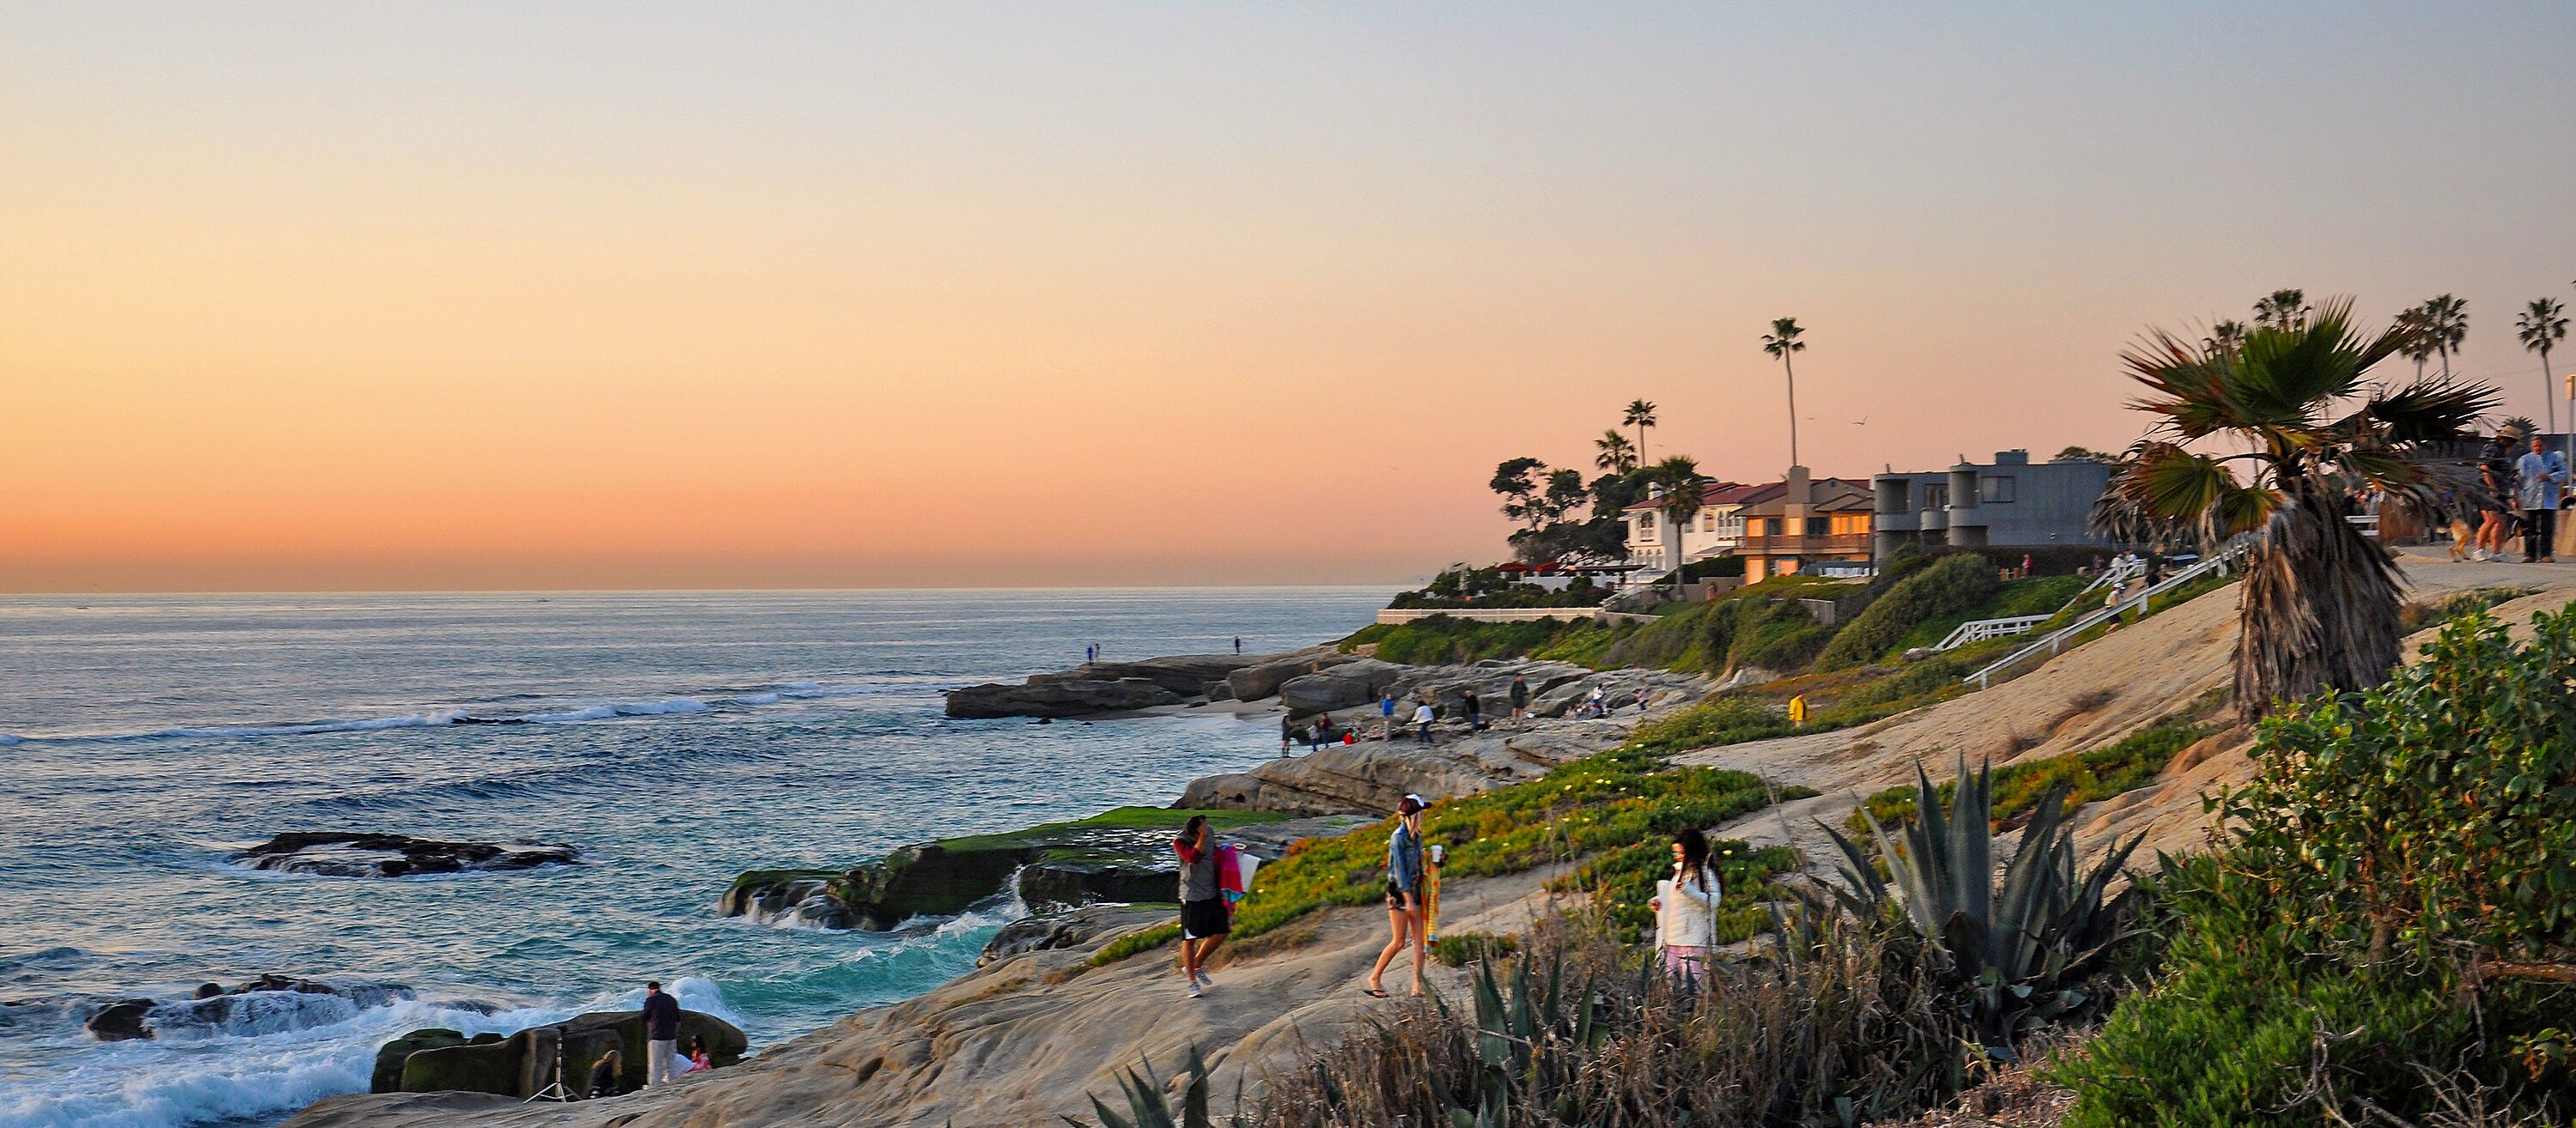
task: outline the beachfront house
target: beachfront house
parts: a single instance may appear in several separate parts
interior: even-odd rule
[[[1678,562],[1665,559],[1673,549],[1657,497],[1629,505],[1624,512],[1627,522],[1626,548],[1629,562],[1647,574],[1668,571],[1675,566],[1725,555],[1736,548],[1744,529],[1740,511],[1744,494],[1760,488],[1732,482],[1714,482],[1704,490],[1701,509],[1680,529]]]
[[[1966,549],[2110,546],[2112,542],[2089,529],[2090,512],[2114,473],[2114,466],[2090,457],[2066,457],[2034,465],[2026,450],[1999,451],[1990,465],[1960,462],[1946,470],[1915,473],[1884,473],[1873,476],[1875,551],[1883,555],[1905,544]]]
[[[1757,583],[1769,577],[1807,572],[1821,574],[1868,574],[1871,564],[1873,501],[1870,485],[1855,479],[1813,478],[1805,466],[1790,467],[1783,481],[1752,488],[1736,511],[1743,531],[1734,552],[1744,563],[1744,583]]]

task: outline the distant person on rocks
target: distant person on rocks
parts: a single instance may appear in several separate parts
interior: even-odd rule
[[[1319,714],[1309,729],[1309,745],[1310,753],[1331,741],[1331,720],[1329,714]]]
[[[1657,891],[1649,906],[1657,915],[1657,941],[1666,973],[1696,982],[1707,974],[1707,953],[1714,942],[1721,884],[1709,856],[1709,847],[1701,830],[1685,828],[1674,836],[1672,849],[1674,860],[1671,876],[1657,882]]]
[[[1220,856],[1205,815],[1192,815],[1172,844],[1181,862],[1179,890],[1183,936],[1180,956],[1188,997],[1199,999],[1213,982],[1204,970],[1205,961],[1230,931],[1230,913],[1223,900],[1218,863]]]
[[[619,1075],[622,1069],[620,1050],[611,1047],[592,1065],[584,1096],[594,1099],[619,1095]]]
[[[1296,727],[1293,715],[1283,713],[1281,724],[1281,733],[1280,756],[1285,759],[1291,752],[1296,733]]]
[[[1243,643],[1240,636],[1235,636],[1232,641],[1234,653],[1239,656],[1242,653]]]
[[[663,992],[659,981],[648,981],[641,1013],[646,1029],[647,1085],[660,1085],[673,1080],[673,1062],[676,1057],[681,1009],[675,998]]]
[[[1437,714],[1431,702],[1425,700],[1417,705],[1413,713],[1413,720],[1416,726],[1418,743],[1433,744],[1432,727]]]
[[[1396,697],[1391,687],[1383,691],[1380,703],[1381,723],[1380,740],[1391,740],[1393,720],[1396,712]]]
[[[1606,715],[1604,704],[1606,695],[1604,690],[1600,685],[1596,684],[1589,689],[1586,700],[1586,715],[1592,717],[1600,717]]]
[[[1462,708],[1463,718],[1471,733],[1483,729],[1481,718],[1481,703],[1477,694],[1472,689],[1463,693]]]
[[[1530,695],[1530,690],[1524,676],[1516,674],[1509,689],[1510,713],[1515,729],[1525,726]]]
[[[1648,711],[1648,689],[1640,685],[1634,692],[1634,700],[1638,713],[1642,716]]]
[[[1398,822],[1389,839],[1385,893],[1392,936],[1373,967],[1363,993],[1376,998],[1388,997],[1381,983],[1389,964],[1410,945],[1412,952],[1412,995],[1419,998],[1424,992],[1423,977],[1426,959],[1424,931],[1422,816],[1425,803],[1418,795],[1407,794],[1397,807]]]
[[[689,1065],[682,1073],[693,1073],[711,1070],[714,1066],[711,1053],[708,1049],[703,1038],[694,1039],[688,1058]]]

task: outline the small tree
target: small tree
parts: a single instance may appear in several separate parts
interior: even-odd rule
[[[2549,360],[2552,349],[2567,336],[2569,321],[2560,302],[2550,297],[2541,297],[2531,301],[2518,319],[2517,336],[2527,350],[2538,353],[2543,373],[2544,401],[2551,423],[2551,430],[2555,430],[2554,404],[2557,391]],[[2576,428],[2576,395],[2571,395],[2571,428]]]
[[[2395,331],[2364,337],[2353,329],[2349,299],[2333,299],[2297,328],[2257,328],[2239,350],[2210,350],[2155,330],[2123,356],[2131,376],[2151,392],[2132,405],[2160,418],[2112,481],[2095,513],[2099,525],[2119,528],[2131,517],[2196,525],[2207,539],[2254,533],[2241,605],[2234,687],[2240,707],[2256,715],[2325,687],[2355,690],[2381,682],[2398,658],[2398,569],[2390,552],[2342,519],[2347,491],[2366,485],[2432,510],[2449,470],[2418,454],[2425,443],[2461,438],[2474,418],[2495,404],[2488,385],[2419,380],[2396,390],[2362,385],[2367,370],[2401,350],[2407,339]],[[2194,452],[2187,445],[2216,435],[2248,450],[2230,455]]]
[[[1645,431],[1657,425],[1657,406],[1639,397],[1626,406],[1623,418],[1623,425],[1637,428],[1638,434],[1631,463],[1632,467],[1643,460],[1645,452]]]
[[[1638,461],[1638,447],[1615,429],[1608,429],[1594,442],[1597,452],[1595,462],[1596,468],[1613,473],[1625,473],[1636,468]]]
[[[1761,338],[1764,353],[1780,360],[1783,365],[1786,382],[1790,426],[1789,433],[1790,465],[1800,465],[1797,449],[1797,410],[1795,406],[1794,373],[1791,357],[1806,347],[1800,338],[1804,332],[1793,317],[1784,317],[1773,320],[1772,331]]]
[[[1547,470],[1545,464],[1536,458],[1523,457],[1507,460],[1499,464],[1488,487],[1506,498],[1502,511],[1510,519],[1522,522],[1531,530],[1544,523],[1540,518],[1544,509],[1539,503],[1542,476]]]

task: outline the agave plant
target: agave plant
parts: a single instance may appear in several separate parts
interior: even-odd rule
[[[1120,1087],[1127,1109],[1123,1114],[1113,1110],[1096,1096],[1090,1098],[1101,1128],[1215,1128],[1208,1109],[1209,1068],[1197,1047],[1193,1044],[1186,1073],[1187,1079],[1179,1110],[1174,1110],[1151,1078],[1157,1075],[1149,1060],[1140,1061],[1140,1068],[1127,1071],[1120,1076]],[[1066,1116],[1065,1121],[1076,1128],[1085,1128],[1082,1122]]]
[[[1842,907],[1865,921],[1896,919],[1939,953],[1952,981],[1970,992],[1979,1030],[1988,1050],[2006,1058],[2018,1032],[2081,1007],[2088,995],[2077,986],[2097,969],[2111,948],[2130,934],[2122,929],[2130,893],[2109,899],[2108,888],[2144,835],[2115,846],[2090,873],[2078,876],[2073,829],[2064,819],[2065,786],[2052,790],[2035,809],[1998,885],[1994,885],[1991,764],[1971,775],[1962,756],[1948,812],[1918,761],[1915,819],[1893,835],[1863,808],[1862,815],[1902,897],[1895,896],[1864,849],[1836,829],[1826,826],[1840,851],[1840,885],[1828,886]]]

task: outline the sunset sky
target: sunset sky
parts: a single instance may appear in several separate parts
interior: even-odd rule
[[[2468,299],[2473,331],[2456,370],[2502,383],[2513,411],[2543,415],[2539,362],[2512,339],[2512,316],[2533,296],[2576,302],[2576,4],[2481,5],[1365,5],[0,4],[0,591],[1059,585],[1398,581],[1503,550],[1491,468],[1516,454],[1590,467],[1591,441],[1637,396],[1661,405],[1648,453],[1689,452],[1720,477],[1775,476],[1787,460],[1781,376],[1756,343],[1770,317],[1800,318],[1801,451],[1819,474],[1925,468],[2007,447],[2120,446],[2137,435],[2115,356],[2141,328],[2235,317],[2275,286],[2356,295],[2372,320],[2445,290]]]

